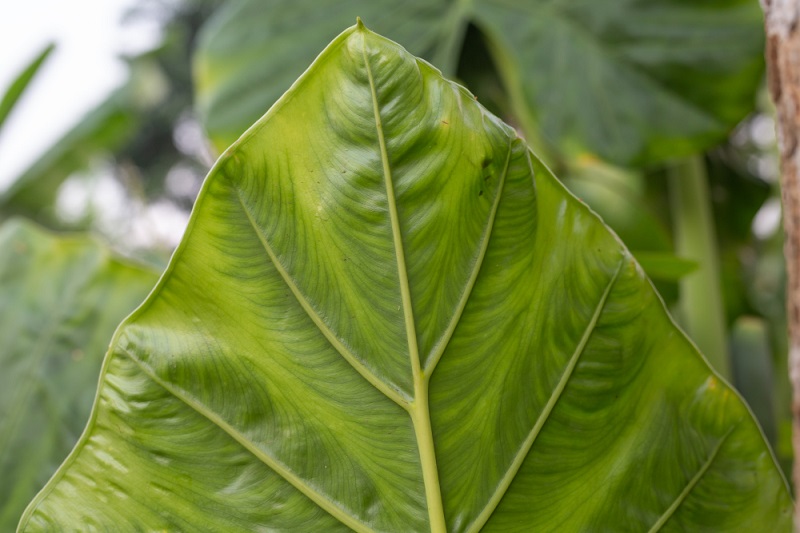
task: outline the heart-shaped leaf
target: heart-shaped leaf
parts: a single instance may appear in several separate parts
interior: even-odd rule
[[[657,295],[625,249],[590,210],[566,192],[509,127],[485,111],[467,91],[389,41],[357,25],[337,37],[283,98],[221,157],[206,181],[185,237],[153,294],[119,329],[106,362],[93,416],[76,450],[25,513],[20,529],[217,530],[356,531],[609,530],[788,529],[792,504],[786,486],[747,407],[713,372],[669,319]]]
[[[11,219],[0,227],[0,370],[0,490],[0,531],[13,530],[28,502],[44,485],[75,444],[89,415],[100,369],[111,335],[118,324],[148,292],[157,278],[155,272],[114,259],[102,245],[84,236],[54,236],[29,223]]]
[[[199,106],[212,139],[220,151],[229,145],[287,89],[291,83],[337,31],[359,15],[376,29],[454,76],[467,26],[472,23],[483,33],[514,109],[516,119],[531,136],[543,134],[564,150],[589,150],[617,163],[648,163],[690,154],[718,143],[753,108],[755,95],[763,74],[763,15],[755,0],[688,1],[684,0],[414,0],[402,2],[387,0],[347,0],[327,3],[314,0],[247,0],[225,4],[203,31],[196,60],[196,82]]]

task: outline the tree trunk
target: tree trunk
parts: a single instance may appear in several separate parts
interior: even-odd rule
[[[796,494],[800,493],[800,410],[800,150],[797,145],[800,140],[800,2],[796,0],[762,0],[762,6],[765,12],[767,42],[766,49],[769,89],[777,110],[777,125],[781,165],[781,179],[785,232],[786,236],[785,247],[788,279],[787,300],[789,339],[789,374],[793,391],[792,411],[793,415],[793,444],[795,460],[793,470],[793,478]],[[795,507],[795,531],[800,531],[800,515]]]

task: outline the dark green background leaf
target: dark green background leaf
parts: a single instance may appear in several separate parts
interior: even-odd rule
[[[500,0],[401,2],[366,0],[321,3],[315,0],[249,0],[225,5],[207,27],[201,39],[196,64],[198,103],[211,138],[220,151],[230,144],[282,94],[328,40],[358,16],[375,28],[453,76],[469,22],[482,31],[514,108],[515,117],[532,139],[544,136],[567,152],[589,150],[613,162],[640,163],[682,156],[716,144],[754,107],[754,95],[763,71],[763,23],[758,3],[750,0],[719,0],[699,2],[680,0]]]

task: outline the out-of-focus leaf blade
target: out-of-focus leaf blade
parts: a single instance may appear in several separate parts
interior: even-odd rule
[[[206,181],[185,236],[164,276],[144,304],[119,327],[107,359],[89,428],[67,461],[22,516],[21,531],[46,529],[368,531],[706,530],[790,530],[792,504],[786,485],[747,407],[714,373],[669,318],[658,296],[626,249],[586,206],[571,196],[510,128],[477,104],[470,93],[400,47],[358,25],[337,37],[283,98],[221,157]]]
[[[669,230],[648,201],[645,176],[638,172],[619,168],[594,158],[584,156],[567,162],[566,173],[562,181],[572,193],[585,202],[602,217],[605,223],[610,226],[630,249],[635,251],[672,252],[672,244]]]
[[[777,422],[774,403],[775,391],[775,383],[772,353],[770,349],[766,324],[763,319],[751,316],[745,316],[740,318],[733,324],[730,344],[733,379],[737,389],[748,402],[760,423],[767,438],[774,446],[777,442]]]
[[[264,1],[232,2],[224,5],[206,25],[200,35],[195,63],[195,81],[198,107],[211,140],[220,152],[233,142],[279,98],[302,73],[325,45],[358,16],[380,31],[404,45],[415,55],[434,55],[441,44],[442,16],[447,10],[448,0],[413,0],[402,2],[347,0],[336,2],[320,2],[313,0],[287,1]]]
[[[43,486],[77,441],[91,408],[102,360],[115,327],[144,297],[155,282],[156,273],[114,259],[100,244],[85,236],[62,237],[49,234],[29,223],[13,220],[0,226],[0,396],[0,504],[0,531],[13,530],[27,503]]]
[[[758,3],[748,0],[718,0],[702,2],[679,0],[581,0],[553,1],[498,0],[402,2],[383,0],[352,0],[334,3],[311,0],[246,0],[225,5],[201,38],[196,64],[198,103],[211,138],[220,151],[232,142],[277,99],[338,28],[359,16],[378,30],[452,75],[467,25],[472,22],[485,35],[515,109],[517,119],[533,138],[541,132],[564,151],[587,149],[617,163],[645,163],[691,154],[719,142],[754,106],[754,95],[763,74],[763,22]]]
[[[54,220],[53,208],[58,189],[62,182],[74,172],[84,168],[100,154],[106,154],[120,146],[133,135],[138,124],[136,107],[133,103],[130,87],[124,86],[110,95],[101,105],[91,111],[73,128],[68,132],[16,180],[7,191],[0,195],[0,210],[3,216],[24,215],[46,221]]]
[[[650,278],[665,281],[676,281],[697,269],[697,262],[679,257],[669,253],[639,251],[634,253],[635,256],[640,265]]]
[[[55,48],[55,44],[52,43],[47,45],[31,63],[27,65],[23,71],[18,75],[7,89],[0,100],[0,129],[17,102],[46,60]]]
[[[619,168],[591,157],[584,156],[568,161],[564,183],[571,192],[588,204],[625,243],[649,277],[655,281],[664,282],[674,282],[697,268],[698,263],[675,256],[669,232],[648,200],[646,188],[646,179],[641,173]],[[668,291],[673,287],[663,284],[660,288]],[[662,291],[662,297],[667,295]]]
[[[763,16],[757,3],[746,0],[717,0],[699,3],[682,0],[577,0],[560,1],[488,0],[475,3],[476,17],[491,46],[507,84],[518,83],[516,107],[522,116],[528,109],[534,123],[551,139],[564,148],[590,149],[607,160],[625,164],[654,162],[692,154],[720,142],[741,119],[754,108],[755,95],[763,72]]]

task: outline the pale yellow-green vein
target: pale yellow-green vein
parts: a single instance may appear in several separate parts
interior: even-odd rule
[[[130,358],[142,371],[146,375],[176,398],[217,426],[251,453],[258,459],[316,504],[342,523],[355,531],[369,533],[373,531],[370,527],[349,514],[342,508],[319,492],[284,464],[261,449],[253,442],[204,404],[162,379],[147,365],[128,350],[123,347],[117,348]]]
[[[582,336],[567,364],[547,403],[537,419],[533,427],[520,447],[506,472],[500,480],[494,492],[482,510],[467,530],[468,533],[474,533],[481,530],[494,511],[516,475],[545,423],[567,385],[597,323],[603,311],[605,304],[625,262],[622,261],[608,283]]]
[[[462,315],[478,276],[490,241],[494,224],[501,199],[510,163],[512,148],[514,140],[510,142],[503,172],[500,177],[495,198],[492,207],[473,268],[463,290],[462,295],[447,327],[442,336],[432,350],[431,355],[424,369],[424,374],[430,379],[449,342]]]
[[[406,264],[402,235],[391,173],[378,102],[373,76],[367,57],[365,43],[363,53],[371,91],[378,141],[382,163],[382,167],[392,234],[396,258],[401,299],[405,323],[411,368],[414,376],[420,375],[420,364],[419,353],[411,295]]]
[[[409,401],[396,390],[379,378],[355,356],[322,319],[278,259],[263,232],[251,214],[239,190],[237,189],[237,196],[244,212],[272,263],[301,306],[320,331],[341,356],[363,377],[377,389],[394,402],[405,410],[409,410]]]
[[[712,451],[708,458],[694,476],[689,481],[686,486],[677,497],[675,500],[650,529],[649,532],[653,533],[661,529],[673,515],[678,508],[688,496],[710,467],[716,457],[727,439],[736,427],[735,425],[722,437]]]

